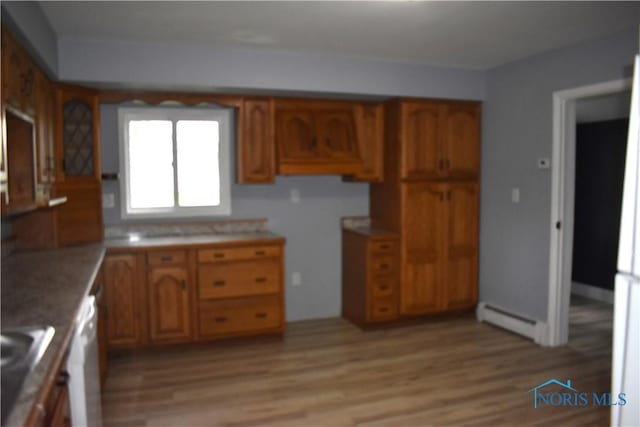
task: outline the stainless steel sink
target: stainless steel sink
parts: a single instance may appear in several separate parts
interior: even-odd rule
[[[2,331],[0,335],[0,379],[1,385],[0,398],[2,418],[1,422],[4,423],[12,408],[14,403],[20,392],[21,387],[26,377],[37,364],[47,348],[54,334],[54,328],[45,326],[41,327],[20,328]]]

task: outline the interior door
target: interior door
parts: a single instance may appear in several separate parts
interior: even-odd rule
[[[403,102],[401,106],[402,174],[402,179],[431,179],[439,177],[443,172],[444,163],[440,153],[438,137],[439,138],[440,117],[442,109],[441,103],[426,101],[418,102]]]
[[[423,314],[439,310],[442,303],[441,288],[443,257],[442,247],[444,234],[442,225],[444,218],[444,194],[441,184],[427,183],[422,182],[402,184],[403,210],[403,238],[401,288],[401,314]]]
[[[443,283],[446,308],[461,308],[474,306],[477,301],[478,251],[478,183],[466,182],[448,184],[445,189],[446,211],[446,230],[445,249],[446,253],[445,266],[445,277]]]
[[[449,102],[447,106],[443,121],[441,141],[442,143],[444,164],[446,175],[452,178],[475,178],[479,175],[480,153],[480,107],[478,103],[460,102]]]

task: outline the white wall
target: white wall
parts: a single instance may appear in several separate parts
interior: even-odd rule
[[[636,31],[630,31],[581,45],[545,53],[490,70],[487,77],[488,100],[483,107],[483,123],[481,201],[480,272],[480,299],[506,308],[539,320],[547,320],[550,229],[551,183],[550,169],[540,171],[536,166],[537,157],[551,157],[552,139],[552,92],[631,76],[633,59],[638,50],[638,35]],[[511,202],[511,187],[519,187],[521,199],[519,205]]]

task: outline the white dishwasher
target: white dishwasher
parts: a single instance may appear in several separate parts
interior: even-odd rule
[[[97,310],[94,296],[88,296],[85,300],[76,321],[76,328],[72,340],[67,365],[67,369],[69,373],[69,390],[72,426],[77,427],[102,427],[100,379],[97,343]]]

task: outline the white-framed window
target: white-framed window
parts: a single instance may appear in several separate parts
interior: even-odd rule
[[[200,217],[231,214],[230,186],[230,134],[231,112],[225,109],[192,107],[146,107],[122,107],[118,108],[121,187],[121,213],[123,218],[155,218]]]

